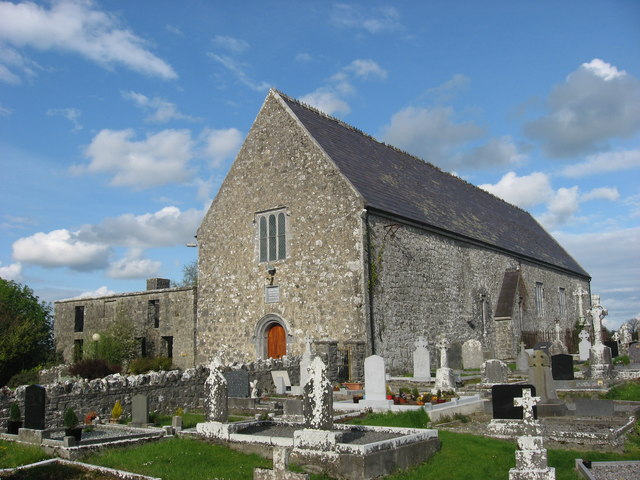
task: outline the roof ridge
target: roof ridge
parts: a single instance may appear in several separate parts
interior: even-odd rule
[[[442,168],[426,160],[408,152],[398,147],[379,140],[371,135],[344,121],[300,100],[292,97],[275,88],[272,88],[273,91],[287,100],[297,104],[327,119],[336,123],[346,129],[359,134],[383,146],[432,168],[437,171],[450,176],[509,206],[518,210],[530,216],[535,219],[530,212],[499,197],[490,192],[479,187],[457,175],[442,169]]]

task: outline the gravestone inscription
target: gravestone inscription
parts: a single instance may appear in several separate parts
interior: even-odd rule
[[[514,406],[514,398],[522,396],[523,389],[531,389],[531,393],[534,397],[536,393],[534,385],[524,384],[500,384],[492,386],[492,397],[493,419],[523,419],[523,406]],[[537,418],[537,408],[533,407],[534,418]]]
[[[24,428],[39,430],[45,430],[45,411],[46,391],[44,387],[40,385],[31,385],[25,388],[25,415]]]
[[[573,359],[571,355],[567,354],[560,354],[551,356],[551,364],[552,376],[554,380],[574,380]]]
[[[224,376],[227,381],[228,393],[229,397],[233,397],[248,398],[250,394],[249,385],[249,376],[247,370],[233,370],[224,372]]]

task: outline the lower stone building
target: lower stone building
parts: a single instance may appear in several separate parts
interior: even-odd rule
[[[155,278],[147,280],[147,290],[143,291],[99,297],[63,300],[55,302],[55,314],[54,333],[57,352],[61,352],[65,360],[70,363],[83,357],[83,354],[94,340],[94,334],[106,331],[115,320],[121,318],[131,322],[135,331],[134,335],[138,342],[138,356],[157,356],[170,357],[174,366],[180,368],[194,367],[195,361],[195,329],[196,287],[170,288],[170,280]]]

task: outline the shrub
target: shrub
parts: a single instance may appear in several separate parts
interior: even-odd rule
[[[117,400],[114,405],[111,412],[111,418],[115,420],[119,419],[123,412],[123,408],[120,401],[118,400]]]
[[[19,407],[17,403],[13,402],[10,406],[9,420],[12,421],[16,422],[20,421],[21,417],[21,412]]]
[[[171,358],[165,357],[143,357],[134,359],[129,365],[129,370],[134,374],[142,374],[151,371],[170,370],[172,365]]]
[[[78,419],[76,414],[72,408],[68,408],[65,412],[64,416],[63,423],[66,428],[72,428],[76,427],[78,423]]]
[[[23,370],[16,374],[11,377],[7,383],[7,386],[11,388],[15,388],[22,385],[28,385],[35,384],[39,382],[39,377],[38,373],[41,367],[35,367],[28,370]]]
[[[122,367],[115,365],[109,365],[105,360],[99,359],[84,359],[76,363],[69,368],[69,372],[73,375],[77,375],[83,378],[90,380],[104,377],[111,374],[120,373]]]
[[[613,364],[616,364],[629,365],[630,361],[630,359],[628,355],[623,355],[618,357],[617,357],[613,360]]]

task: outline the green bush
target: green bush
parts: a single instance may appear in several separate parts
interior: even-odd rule
[[[76,414],[72,408],[68,408],[65,412],[63,420],[63,423],[66,428],[72,428],[76,427],[78,423],[78,419]]]
[[[172,362],[171,358],[165,357],[142,357],[134,359],[130,362],[129,367],[130,372],[134,374],[140,374],[152,371],[163,371],[170,370],[172,366]]]
[[[629,365],[630,361],[630,359],[628,355],[617,356],[613,361],[613,364],[616,364]]]
[[[17,403],[13,402],[12,404],[11,402],[10,409],[9,420],[15,422],[20,421],[21,417],[21,412],[19,407]]]
[[[38,366],[28,370],[23,370],[16,374],[12,376],[8,382],[7,381],[7,386],[11,388],[15,388],[22,385],[26,385],[37,384],[39,381],[39,377],[38,372],[42,369]]]
[[[77,375],[88,380],[105,377],[105,376],[116,373],[120,373],[121,369],[120,365],[109,365],[104,359],[94,359],[90,358],[88,359],[80,360],[74,364],[69,368],[69,372],[73,375]]]

